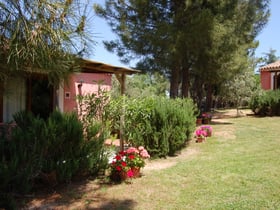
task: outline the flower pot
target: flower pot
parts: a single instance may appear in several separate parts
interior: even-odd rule
[[[132,167],[131,169],[133,173],[133,178],[137,178],[141,176],[140,171],[140,167]]]
[[[208,118],[203,118],[202,123],[205,124],[209,124],[210,123],[210,119]]]
[[[110,176],[111,181],[116,182],[120,182],[125,181],[128,177],[126,172],[124,171],[113,171]]]
[[[201,125],[202,123],[202,118],[197,118],[196,121],[196,125]]]
[[[196,142],[199,143],[200,143],[205,141],[205,137],[197,137],[197,138]]]

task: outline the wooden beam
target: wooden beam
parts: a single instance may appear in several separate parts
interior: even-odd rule
[[[120,74],[115,74],[118,81],[119,81],[121,88],[121,95],[123,96],[122,109],[121,115],[120,118],[120,150],[123,151],[124,149],[124,133],[125,117],[125,90],[126,74],[124,73]]]

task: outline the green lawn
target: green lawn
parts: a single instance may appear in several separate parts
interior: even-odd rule
[[[244,117],[226,119],[227,123],[221,123],[213,124],[214,135],[204,143],[193,143],[185,150],[196,150],[197,152],[192,156],[187,156],[183,158],[178,158],[177,165],[164,169],[146,171],[143,177],[132,182],[132,184],[123,184],[107,188],[103,192],[108,202],[101,207],[113,207],[117,209],[213,209],[280,209],[280,126],[280,117],[274,117],[258,118],[252,117]]]
[[[223,122],[213,121],[213,136],[209,138],[203,143],[197,143],[193,140],[187,148],[183,150],[181,154],[176,157],[168,158],[164,160],[154,160],[150,162],[144,170],[143,177],[133,180],[131,184],[123,183],[118,185],[102,184],[98,184],[98,180],[88,182],[86,186],[83,185],[78,188],[68,189],[66,193],[61,196],[69,209],[134,209],[138,210],[157,209],[179,210],[188,209],[196,210],[203,209],[223,210],[232,209],[249,210],[280,209],[280,117],[267,117],[263,118],[249,117],[243,117],[239,118],[228,118]],[[160,166],[169,163],[174,163],[165,168]],[[158,166],[153,169],[149,168],[152,165]],[[75,195],[79,195],[79,197],[71,196],[70,192]]]

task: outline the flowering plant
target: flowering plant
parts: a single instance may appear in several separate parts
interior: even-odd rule
[[[204,125],[200,127],[200,129],[206,131],[206,136],[208,136],[206,137],[211,136],[212,132],[212,127],[209,125]]]
[[[207,119],[212,119],[212,115],[208,113],[202,113],[201,117],[202,115],[202,118]]]
[[[120,152],[116,154],[112,162],[111,163],[110,167],[112,171],[112,173],[117,172],[121,173],[122,172],[126,173],[128,177],[129,177],[133,176],[132,172],[130,168],[127,163],[127,159],[126,152],[122,151],[120,151]]]
[[[207,136],[207,132],[204,130],[200,128],[196,130],[195,133],[195,134],[197,138],[202,137],[203,138]]]
[[[143,146],[141,146],[137,148],[133,147],[131,147],[124,151],[121,151],[116,154],[110,166],[112,174],[113,173],[126,173],[127,178],[128,177],[132,177],[134,176],[132,168],[141,168],[145,166],[145,160],[143,160],[150,157],[150,156],[147,151]]]
[[[145,166],[145,160],[143,160],[150,157],[150,156],[147,151],[143,146],[138,147],[138,149],[134,147],[131,147],[126,150],[127,158],[128,156],[127,163],[130,167],[138,167],[140,168]]]

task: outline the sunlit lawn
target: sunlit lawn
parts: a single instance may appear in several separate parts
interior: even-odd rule
[[[280,209],[280,117],[267,117],[263,118],[249,117],[227,118],[222,121],[213,121],[213,136],[203,143],[196,143],[193,139],[189,146],[176,157],[168,158],[164,160],[152,160],[144,169],[142,177],[131,182],[113,185],[103,180],[89,180],[78,186],[74,184],[69,186],[59,194],[60,200],[53,200],[53,195],[40,197],[47,209],[90,209],[99,209],[152,210],[156,209],[181,210],[188,209],[197,210],[202,209],[225,210],[230,209],[239,210],[253,210]]]
[[[223,209],[280,209],[280,117],[274,117],[259,118],[251,117],[243,117],[226,119],[227,123],[219,123],[213,124],[214,135],[204,143],[196,143],[192,142],[186,150],[192,149],[198,151],[192,156],[188,156],[178,159],[178,163],[174,166],[165,169],[145,171],[144,176],[139,179],[133,180],[132,184],[123,184],[112,186],[104,187],[101,194],[105,198],[106,202],[100,206],[100,208],[131,209]],[[94,206],[94,200],[91,204]]]

